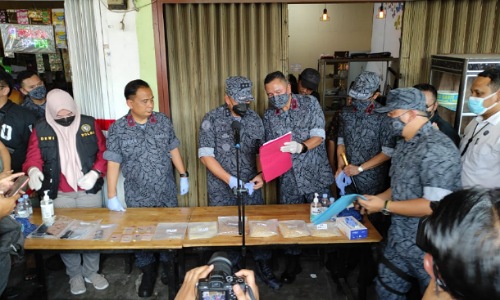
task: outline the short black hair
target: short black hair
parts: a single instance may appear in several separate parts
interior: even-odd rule
[[[10,74],[3,70],[0,70],[0,85],[5,85],[9,87],[9,91],[8,95],[9,97],[13,89],[14,83],[12,76]]]
[[[26,71],[21,71],[17,76],[17,80],[18,84],[22,86],[23,81],[29,78],[30,78],[35,75],[38,76],[38,74],[30,70],[24,70]]]
[[[437,90],[433,85],[426,83],[421,83],[419,84],[413,86],[413,87],[421,91],[427,91],[432,93],[436,102],[437,98]]]
[[[482,189],[476,188],[451,193],[433,207],[433,212],[422,231],[429,243],[427,251],[431,254],[439,274],[434,274],[444,282],[452,296],[457,299],[500,299],[500,189]]]
[[[482,72],[478,74],[478,76],[490,78],[491,81],[489,85],[494,93],[495,92],[499,89],[500,89],[500,67],[492,67],[488,69],[487,69]]]
[[[270,73],[266,76],[264,80],[264,84],[267,84],[272,81],[276,79],[279,79],[287,83],[288,83],[286,76],[280,71],[276,71],[271,73]]]
[[[138,89],[142,87],[146,88],[150,88],[150,87],[147,82],[144,81],[140,79],[135,79],[137,80],[130,81],[125,87],[124,91],[124,95],[127,100],[131,98],[129,97],[136,95]]]

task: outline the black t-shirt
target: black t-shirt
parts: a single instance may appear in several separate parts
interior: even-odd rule
[[[0,108],[0,122],[1,126],[0,131],[0,141],[8,148],[11,155],[11,166],[14,172],[22,172],[22,165],[26,158],[27,148],[33,125],[36,120],[35,114],[29,110],[13,103],[10,99],[4,106]]]

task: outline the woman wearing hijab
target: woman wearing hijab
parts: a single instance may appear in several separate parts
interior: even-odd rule
[[[36,123],[30,138],[26,160],[22,168],[30,177],[29,186],[34,190],[48,191],[49,198],[54,199],[54,208],[75,208],[102,207],[101,189],[107,168],[106,161],[102,158],[105,150],[105,139],[96,121],[93,117],[82,115],[71,95],[61,89],[54,89],[47,94],[45,117]],[[86,292],[85,281],[93,284],[96,289],[101,290],[107,288],[109,284],[105,278],[98,273],[100,253],[64,253],[61,257],[66,266],[66,272],[70,278],[71,293],[77,295]]]

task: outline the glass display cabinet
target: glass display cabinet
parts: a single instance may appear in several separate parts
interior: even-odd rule
[[[500,67],[500,54],[438,54],[431,57],[430,83],[438,89],[438,111],[441,117],[450,123],[461,136],[466,126],[476,115],[470,112],[468,105],[468,99],[470,96],[470,89],[474,80],[480,72],[490,67],[496,66]]]

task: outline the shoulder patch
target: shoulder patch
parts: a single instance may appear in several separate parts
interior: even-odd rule
[[[88,124],[82,124],[81,126],[81,130],[85,133],[89,132],[91,130],[91,126]]]

